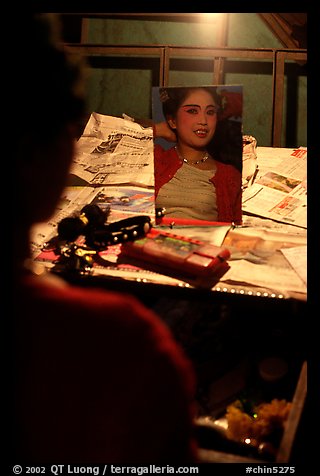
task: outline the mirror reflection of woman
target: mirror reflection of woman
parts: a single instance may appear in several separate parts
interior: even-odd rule
[[[165,215],[169,217],[200,220],[241,223],[241,173],[234,165],[221,162],[210,146],[215,135],[219,118],[219,98],[214,87],[181,87],[167,89],[163,88],[160,94],[163,110],[166,121],[154,124],[154,138],[163,138],[177,144],[167,150],[155,143],[154,155],[155,165],[155,194],[157,207],[166,209]]]

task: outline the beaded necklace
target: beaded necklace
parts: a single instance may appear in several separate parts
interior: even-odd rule
[[[178,149],[176,145],[175,148],[180,159],[182,160],[189,165],[195,165],[200,163],[204,163],[209,157],[209,154],[206,152],[202,158],[196,161],[190,161],[180,154],[179,150]]]

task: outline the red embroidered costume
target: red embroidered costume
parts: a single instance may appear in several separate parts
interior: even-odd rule
[[[217,169],[215,174],[211,181],[215,187],[216,191],[218,214],[218,222],[233,222],[237,224],[241,224],[242,216],[241,188],[242,182],[241,173],[233,166],[216,161],[216,165]],[[154,151],[155,183],[155,197],[157,197],[160,188],[169,181],[183,164],[183,162],[179,157],[174,147],[166,150],[159,144],[155,144]]]

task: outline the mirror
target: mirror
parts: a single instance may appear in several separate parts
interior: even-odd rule
[[[243,147],[242,132],[242,86],[219,85],[215,86],[152,87],[152,114],[155,125],[154,167],[155,171],[155,207],[164,209],[164,216],[168,218],[240,223],[242,215],[241,208],[242,158]]]

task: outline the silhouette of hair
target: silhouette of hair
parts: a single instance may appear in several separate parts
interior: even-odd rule
[[[13,120],[21,115],[24,119],[21,131],[26,137],[31,134],[35,135],[39,141],[49,141],[69,122],[80,122],[85,115],[84,72],[84,63],[78,56],[69,54],[63,45],[60,34],[61,28],[58,15],[50,14],[29,12],[21,16],[17,15],[15,19],[15,38],[19,47],[19,57],[14,59],[10,69],[10,76],[15,79],[15,83],[20,80],[15,86],[8,83],[9,90],[14,90],[10,107]]]

